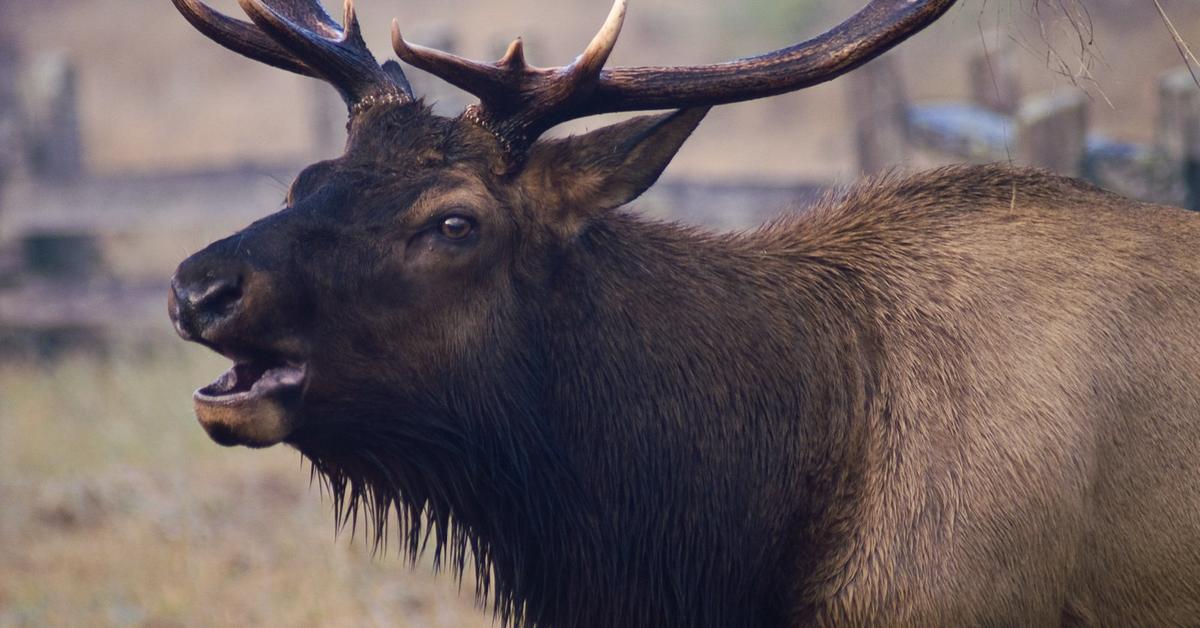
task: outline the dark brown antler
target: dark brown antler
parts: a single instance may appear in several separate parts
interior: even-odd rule
[[[602,69],[616,43],[625,16],[626,0],[616,0],[603,26],[582,54],[569,66],[547,69],[529,66],[524,59],[522,39],[514,40],[502,58],[494,64],[483,64],[425,47],[409,44],[403,39],[397,22],[393,20],[392,31],[393,46],[401,59],[479,97],[481,103],[469,107],[464,115],[492,131],[511,152],[521,152],[539,135],[551,126],[576,116],[571,113],[588,97],[597,84]]]
[[[345,0],[343,27],[327,14],[317,0],[237,0],[253,24],[230,18],[212,9],[199,0],[172,0],[184,17],[200,31],[218,43],[240,54],[289,71],[326,80],[339,90],[352,113],[379,102],[411,102],[413,98],[409,85],[398,65],[391,63],[381,67],[367,48],[362,38],[352,0]]]
[[[493,132],[512,151],[518,154],[543,132],[562,121],[609,112],[712,106],[781,94],[827,81],[858,67],[916,33],[945,13],[957,0],[872,0],[869,5],[840,25],[811,40],[759,56],[719,64],[681,67],[636,67],[601,70],[614,45],[624,17],[626,0],[616,0],[606,23],[582,55],[568,66],[548,69],[531,67],[524,63],[521,39],[515,40],[503,58],[495,64],[480,63],[405,42],[394,22],[393,45],[401,59],[476,95],[481,101],[463,114]]]

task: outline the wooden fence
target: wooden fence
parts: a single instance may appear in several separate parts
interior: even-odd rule
[[[855,138],[860,168],[868,173],[926,157],[935,161],[976,162],[1008,162],[1039,167],[1090,180],[1101,186],[1137,199],[1200,210],[1200,90],[1187,68],[1181,67],[1163,74],[1157,81],[1159,111],[1153,140],[1141,144],[1115,141],[1089,129],[1089,111],[1093,104],[1084,91],[1068,86],[1046,94],[1022,95],[1015,71],[1014,48],[979,54],[969,61],[970,102],[911,103],[906,95],[905,84],[894,55],[886,55],[849,75],[850,96],[856,109]]]

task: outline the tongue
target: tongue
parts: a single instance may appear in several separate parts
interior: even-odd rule
[[[263,361],[237,363],[214,382],[198,391],[201,395],[211,398],[225,398],[248,394],[255,395],[268,393],[268,391],[300,384],[304,378],[304,367],[276,364]]]
[[[270,367],[267,363],[256,362],[236,364],[233,369],[235,379],[234,386],[229,390],[225,392],[228,394],[234,394],[249,391],[256,382],[260,380]]]

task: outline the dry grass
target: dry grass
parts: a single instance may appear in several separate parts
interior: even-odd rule
[[[221,448],[209,442],[192,418],[188,391],[226,366],[199,349],[168,346],[147,353],[100,358],[76,357],[54,364],[0,364],[0,605],[0,626],[484,626],[491,622],[472,605],[469,586],[461,596],[450,577],[432,578],[428,564],[411,570],[393,554],[373,558],[362,539],[335,538],[329,504],[320,498],[295,452],[280,447],[263,452]]]

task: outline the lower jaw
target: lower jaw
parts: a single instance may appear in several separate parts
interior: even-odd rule
[[[303,367],[280,367],[278,373],[268,369],[258,372],[258,377],[251,386],[237,385],[238,366],[210,386],[197,390],[193,397],[195,412],[201,425],[216,443],[227,446],[241,445],[256,448],[272,446],[286,439],[298,425],[298,414],[305,380]]]
[[[196,400],[194,405],[197,417],[202,426],[213,440],[222,445],[229,446],[240,445],[258,448],[271,446],[281,442],[291,434],[295,426],[294,410],[280,400],[268,400],[264,399],[249,407],[217,404]]]

